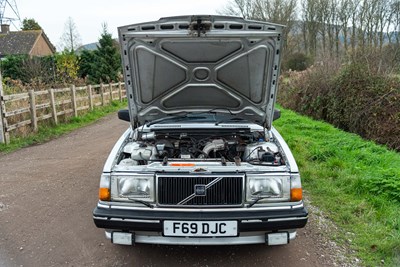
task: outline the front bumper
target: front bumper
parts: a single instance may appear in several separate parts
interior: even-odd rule
[[[198,245],[203,244],[242,244],[265,243],[266,234],[274,232],[288,232],[288,239],[294,239],[296,234],[295,229],[304,227],[308,219],[308,212],[302,203],[296,205],[280,207],[259,207],[243,208],[221,209],[180,209],[150,208],[120,206],[99,204],[93,211],[93,217],[95,225],[99,228],[103,228],[107,229],[106,234],[107,238],[112,239],[112,232],[127,232],[135,234],[135,242],[140,243],[175,244],[194,244]],[[185,221],[223,221],[236,220],[238,223],[238,236],[234,237],[201,238],[169,237],[163,236],[163,224],[164,220]]]

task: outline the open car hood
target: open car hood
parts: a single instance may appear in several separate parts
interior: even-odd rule
[[[273,117],[280,66],[281,38],[283,26],[264,22],[250,21],[235,17],[200,15],[202,16],[183,16],[162,18],[157,21],[118,27],[122,55],[125,83],[129,101],[130,117],[134,127],[149,121],[185,112],[224,112],[261,125],[270,129]]]

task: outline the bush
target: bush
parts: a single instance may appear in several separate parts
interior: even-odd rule
[[[78,66],[79,59],[75,54],[67,51],[65,51],[61,53],[56,55],[55,57],[57,73],[57,78],[60,82],[65,83],[71,83],[75,81],[78,77],[79,65]]]
[[[354,59],[347,64],[342,66],[331,61],[321,65],[315,66],[303,72],[289,72],[287,77],[282,80],[278,101],[284,106],[317,119],[322,119],[344,130],[358,134],[363,137],[377,142],[400,151],[400,79],[395,76],[386,74],[387,69],[379,66],[365,56]]]
[[[365,138],[373,140],[400,151],[400,115],[400,81],[395,77],[385,75],[371,72],[366,65],[361,65],[356,63],[352,63],[342,69],[341,73],[335,78],[335,88],[327,96],[330,101],[331,107],[328,111],[327,121],[345,130],[356,133]]]
[[[393,71],[399,73],[400,71],[400,44],[389,44],[385,46],[384,47],[382,52],[383,56],[382,57],[384,62],[385,62],[390,66]]]
[[[7,77],[15,80],[20,79],[22,78],[23,74],[22,69],[22,65],[24,60],[28,59],[28,55],[11,55],[13,56],[9,56],[5,57],[5,59],[0,61],[2,74],[3,78]]]
[[[55,78],[55,69],[54,56],[36,57],[29,57],[26,55],[12,55],[7,57],[1,62],[1,66],[3,78],[9,78],[13,80],[21,80],[25,85],[29,83],[35,85],[45,83],[49,84],[54,82]]]
[[[388,44],[383,47],[382,50],[375,48],[370,48],[358,49],[350,53],[346,59],[349,62],[355,63],[363,66],[367,68],[369,72],[376,74],[382,74],[387,75],[396,72],[400,72],[400,45],[396,44]]]
[[[290,71],[286,73],[281,77],[280,90],[278,94],[278,102],[286,107],[317,119],[326,119],[327,105],[328,105],[326,95],[331,89],[334,83],[333,79],[339,71],[340,65],[335,61],[331,60],[319,65],[313,66],[304,71],[299,72],[295,71]]]
[[[298,52],[291,55],[290,55],[283,61],[282,66],[284,70],[301,71],[305,70],[306,69],[310,66],[312,61],[310,57],[303,53]]]

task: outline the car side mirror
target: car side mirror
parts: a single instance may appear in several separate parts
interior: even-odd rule
[[[130,122],[130,119],[129,110],[125,109],[123,110],[119,110],[118,113],[118,117],[121,121],[122,120]]]
[[[274,121],[280,118],[281,114],[281,111],[278,109],[274,109],[273,120]]]

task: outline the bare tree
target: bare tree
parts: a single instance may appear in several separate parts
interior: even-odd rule
[[[368,8],[368,0],[362,0],[364,1],[360,1],[360,4],[357,11],[358,18],[355,20],[357,32],[357,46],[360,47],[365,48],[365,37],[367,30],[366,30],[368,23],[366,20]]]
[[[396,44],[399,45],[400,43],[400,1],[398,0],[393,0],[393,1],[390,5],[391,11],[392,9],[391,18],[391,22],[393,26],[393,32],[395,35],[396,40]]]
[[[256,0],[232,0],[222,9],[217,12],[224,15],[229,15],[238,16],[242,17],[246,19],[256,19]]]
[[[329,0],[317,0],[316,3],[316,18],[318,26],[318,30],[322,44],[322,50],[324,54],[326,51],[326,43],[327,31],[330,38],[328,39],[330,40],[332,39],[331,28],[329,24],[330,20]]]
[[[341,30],[343,35],[343,43],[344,49],[347,53],[348,49],[348,42],[349,28],[349,24],[353,10],[352,12],[352,0],[342,0],[338,6],[337,9],[338,22],[340,25]]]
[[[304,27],[304,35],[307,39],[307,43],[308,51],[307,51],[310,55],[315,56],[317,51],[317,38],[319,29],[318,16],[318,0],[303,0],[302,3],[302,11]]]
[[[387,7],[389,11],[388,14],[387,19],[386,30],[385,35],[386,33],[386,38],[388,39],[388,43],[391,44],[393,41],[393,35],[394,37],[397,26],[396,28],[396,17],[399,17],[400,15],[400,10],[397,9],[396,2],[398,2],[400,8],[400,1],[396,0],[389,0],[387,3]]]
[[[81,38],[75,23],[71,17],[68,17],[67,21],[65,23],[64,27],[64,31],[61,37],[61,47],[65,50],[67,50],[73,53],[81,44]]]
[[[359,3],[361,3],[357,0],[350,0],[350,3],[349,8],[352,15],[351,18],[352,29],[351,34],[351,46],[353,51],[354,51],[357,43],[357,23],[358,15]]]
[[[377,37],[380,51],[382,51],[382,49],[384,42],[384,37],[385,35],[384,30],[389,23],[390,21],[390,13],[391,15],[390,8],[390,1],[379,1],[377,5],[376,25],[375,29],[377,33]]]
[[[288,35],[292,30],[295,24],[296,20],[296,10],[297,0],[256,0],[255,5],[255,17],[261,20],[279,24],[282,24],[286,26],[283,31],[284,48],[288,50]]]
[[[400,0],[275,0],[233,0],[219,13],[245,17],[245,18],[271,22],[286,25],[283,38],[285,50],[288,55],[293,51],[302,51],[314,57],[327,55],[339,57],[343,52],[348,52],[350,46],[352,51],[359,49],[373,48],[383,50],[385,44],[395,42],[399,47],[400,41]],[[296,8],[301,9],[296,14]]]
[[[234,15],[243,17],[249,19],[253,19],[262,21],[266,21],[279,24],[282,24],[286,26],[283,32],[284,48],[287,49],[288,47],[288,34],[292,29],[295,23],[296,19],[296,8],[297,0],[233,0],[226,5],[219,13],[227,15]]]
[[[367,26],[368,30],[367,29],[368,43],[369,47],[372,47],[377,48],[378,46],[378,40],[377,35],[378,37],[378,33],[377,31],[379,26],[378,26],[379,6],[379,2],[382,0],[370,0],[367,14],[368,22],[369,25]]]

